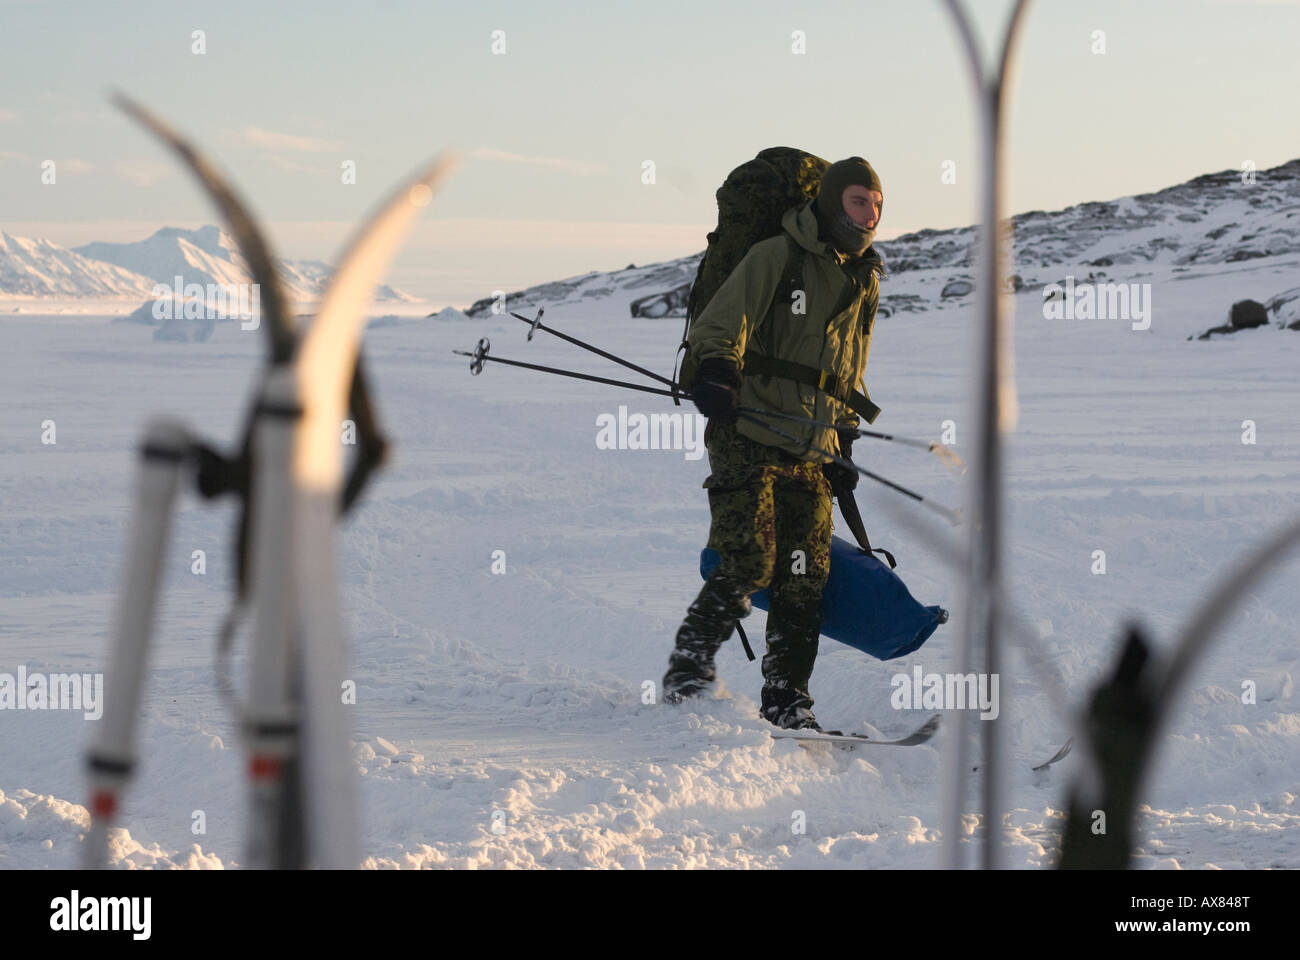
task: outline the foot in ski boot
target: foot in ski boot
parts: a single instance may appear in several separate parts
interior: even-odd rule
[[[664,703],[679,704],[685,700],[711,694],[717,686],[716,672],[711,651],[679,647],[670,655],[669,668],[662,681],[662,695]]]
[[[669,657],[669,667],[663,679],[661,689],[664,703],[679,703],[686,699],[715,692],[717,685],[714,657],[719,647],[731,634],[738,619],[748,614],[751,605],[746,597],[738,594],[728,580],[716,573],[704,585],[696,600],[689,609],[675,640],[675,648]]]
[[[672,705],[679,705],[689,700],[702,699],[712,699],[716,700],[727,699],[726,689],[721,680],[716,680],[706,684],[689,684],[665,693],[663,697],[664,703]]]
[[[675,686],[665,685],[663,696],[664,703],[674,705],[680,704],[687,700],[698,698],[710,694],[714,688],[713,682],[687,680]]]
[[[818,724],[811,708],[814,700],[805,692],[794,688],[765,684],[762,690],[761,715],[765,720],[782,729],[806,729],[838,735],[841,732],[824,730]]]

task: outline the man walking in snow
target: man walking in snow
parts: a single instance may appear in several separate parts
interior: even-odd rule
[[[750,609],[750,594],[771,587],[760,711],[765,719],[783,728],[817,728],[809,687],[822,621],[821,596],[829,573],[833,491],[852,491],[858,474],[833,462],[821,450],[850,457],[853,433],[785,421],[772,421],[797,443],[735,414],[738,405],[834,423],[850,430],[879,414],[862,387],[884,265],[871,246],[884,202],[881,183],[871,165],[858,156],[832,164],[825,172],[815,199],[786,211],[780,235],[754,244],[690,327],[688,355],[698,363],[693,376],[683,367],[696,406],[710,420],[706,438],[712,474],[706,479],[712,521],[708,545],[722,557],[680,626],[663,683],[664,700],[675,703],[707,692],[716,684],[715,653]]]

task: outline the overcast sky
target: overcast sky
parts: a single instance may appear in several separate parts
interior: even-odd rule
[[[419,162],[448,145],[461,149],[464,163],[426,214],[392,270],[391,283],[441,306],[560,277],[673,258],[700,250],[717,214],[712,194],[729,169],[770,145],[796,145],[832,160],[856,154],[871,160],[885,185],[881,235],[970,224],[976,218],[973,100],[954,33],[938,0],[768,0],[567,4],[210,0],[118,3],[0,0],[0,230],[72,246],[92,240],[136,240],[165,225],[191,227],[218,220],[206,200],[170,157],[107,103],[106,92],[117,87],[144,101],[214,155],[265,222],[280,256],[332,260],[354,222]],[[1300,156],[1296,104],[1300,89],[1300,2],[1285,0],[1036,0],[1025,21],[1008,140],[1010,207],[1015,213],[1143,192],[1248,162],[1262,170]],[[971,3],[988,51],[1011,5],[1006,0]],[[41,164],[55,160],[56,184],[41,184]],[[355,163],[356,184],[341,182],[346,162]],[[955,164],[956,183],[943,183],[944,163]],[[654,163],[655,183],[642,183],[646,161]]]

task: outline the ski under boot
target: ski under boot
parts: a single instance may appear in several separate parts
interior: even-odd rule
[[[841,731],[825,730],[819,726],[811,708],[814,701],[808,693],[794,688],[765,684],[762,690],[760,714],[765,720],[782,729],[806,729],[829,734],[839,735]]]

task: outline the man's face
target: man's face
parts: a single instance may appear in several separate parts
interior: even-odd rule
[[[883,197],[880,192],[855,184],[845,188],[842,197],[843,211],[862,229],[873,229],[878,225]]]

